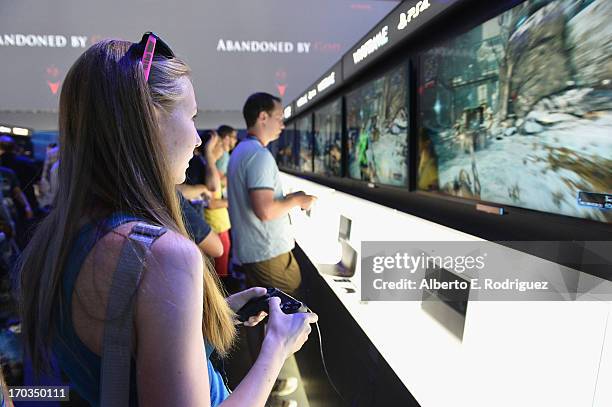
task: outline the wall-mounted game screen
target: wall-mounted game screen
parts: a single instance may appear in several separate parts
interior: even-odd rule
[[[277,150],[275,156],[278,166],[290,169],[295,169],[295,161],[293,153],[294,148],[295,126],[293,123],[286,126],[278,139],[269,145],[276,144],[276,147],[272,146],[271,151]]]
[[[297,144],[297,148],[294,148],[294,153],[296,157],[297,170],[304,172],[313,172],[313,144],[312,121],[312,116],[310,113],[299,118],[296,122],[296,134],[295,141]]]
[[[612,0],[579,1],[553,1],[529,0],[424,54],[420,59],[419,106],[420,125],[419,140],[418,189],[455,196],[612,223],[612,211],[604,209],[612,206],[612,78]]]
[[[314,167],[314,172],[328,176],[342,176],[342,109],[341,98],[319,109],[314,112],[314,124],[315,128],[314,141],[315,156]]]
[[[347,94],[346,98],[347,110],[347,122],[349,162],[349,177],[374,183],[401,186],[407,185],[408,175],[408,152],[407,131],[408,127],[407,102],[407,66],[403,64]]]

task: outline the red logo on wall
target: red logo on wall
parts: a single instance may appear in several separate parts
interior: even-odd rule
[[[275,74],[275,78],[276,86],[280,96],[284,97],[286,91],[287,85],[286,83],[287,73],[284,69],[279,69]]]
[[[46,68],[47,79],[46,81],[53,95],[57,94],[60,86],[61,82],[58,78],[60,74],[59,69],[55,65],[51,65]]]
[[[54,95],[57,94],[60,84],[60,82],[53,82],[47,81],[47,83],[51,91]]]

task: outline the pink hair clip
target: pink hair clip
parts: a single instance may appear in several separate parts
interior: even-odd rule
[[[145,81],[148,81],[151,66],[155,49],[156,44],[156,40],[155,35],[151,34],[148,38],[145,47],[142,58],[143,69],[145,78]]]

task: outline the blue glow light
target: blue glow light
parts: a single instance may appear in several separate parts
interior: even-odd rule
[[[436,114],[440,114],[441,108],[441,104],[439,100],[440,99],[436,99],[436,101],[433,107],[433,109]]]

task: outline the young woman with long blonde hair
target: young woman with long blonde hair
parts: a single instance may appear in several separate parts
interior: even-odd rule
[[[208,357],[214,348],[221,355],[228,354],[235,336],[234,313],[251,298],[265,294],[264,288],[251,289],[226,299],[197,246],[187,238],[174,187],[183,181],[188,163],[200,141],[193,122],[197,109],[189,68],[160,38],[147,32],[140,43],[112,40],[104,40],[92,46],[72,66],[64,82],[60,98],[60,144],[59,189],[52,210],[39,227],[24,253],[20,267],[21,278],[22,328],[27,350],[36,369],[43,369],[53,356],[82,396],[95,406],[100,404],[100,374],[102,347],[109,293],[122,248],[137,222],[164,227],[168,231],[157,239],[140,261],[144,268],[134,296],[131,349],[130,405],[153,406],[263,406],[285,359],[301,347],[317,317],[313,314],[283,314],[276,298],[271,299],[267,334],[259,357],[240,385],[230,395]],[[157,41],[152,60],[143,57],[152,39]],[[251,320],[251,325],[259,322],[262,316]]]

